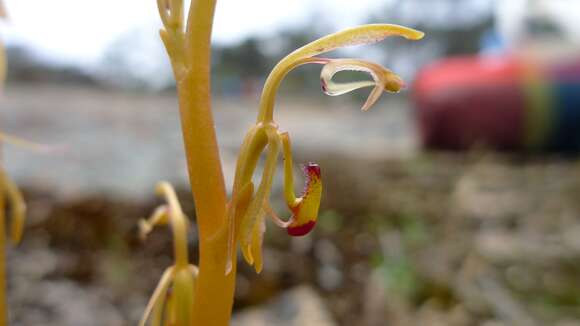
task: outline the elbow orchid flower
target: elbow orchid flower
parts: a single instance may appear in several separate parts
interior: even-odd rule
[[[198,272],[198,268],[188,262],[187,236],[188,221],[182,210],[172,186],[166,182],[161,182],[156,186],[157,193],[165,198],[167,204],[159,206],[148,219],[142,219],[139,223],[140,234],[143,240],[157,225],[170,225],[173,233],[175,264],[165,270],[149,302],[139,325],[144,326],[151,317],[151,326],[169,325],[176,325],[175,321],[179,321],[179,325],[190,325],[192,320],[191,309],[194,299],[194,288]]]
[[[316,163],[307,163],[304,168],[306,183],[302,195],[298,197],[294,194],[292,159],[290,138],[288,133],[279,131],[279,127],[272,117],[277,89],[286,75],[296,67],[306,64],[323,64],[320,77],[323,92],[332,96],[344,94],[360,88],[373,87],[366,101],[362,107],[363,112],[370,109],[384,91],[397,92],[404,87],[404,83],[398,75],[378,64],[358,59],[333,59],[317,57],[317,55],[347,46],[376,43],[391,35],[401,36],[411,40],[420,40],[424,34],[419,31],[401,26],[386,24],[370,24],[349,29],[320,38],[292,52],[277,64],[267,79],[262,94],[259,113],[256,123],[245,136],[237,163],[232,195],[227,207],[228,237],[228,260],[225,273],[230,274],[238,243],[246,261],[259,272],[263,269],[262,246],[266,215],[270,215],[278,226],[285,228],[288,234],[294,236],[301,236],[310,232],[316,223],[322,192],[321,168]],[[285,221],[278,217],[269,205],[269,197],[280,152],[284,159],[284,191],[286,203],[292,215]],[[335,74],[344,70],[367,72],[373,80],[358,81],[347,83],[338,83],[332,80]],[[260,182],[256,190],[252,178],[259,159],[263,152],[267,152]]]

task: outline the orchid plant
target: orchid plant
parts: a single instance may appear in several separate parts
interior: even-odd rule
[[[273,114],[277,90],[286,75],[296,67],[307,64],[323,65],[320,76],[323,92],[329,95],[341,95],[360,88],[373,87],[362,108],[363,112],[370,109],[384,91],[397,92],[405,86],[402,79],[391,71],[375,63],[357,59],[333,59],[318,57],[318,55],[346,46],[376,43],[394,34],[412,40],[420,40],[424,33],[403,26],[384,24],[363,25],[320,38],[290,53],[276,65],[265,82],[256,123],[246,134],[239,153],[231,196],[227,197],[211,108],[210,83],[210,39],[216,0],[192,0],[187,20],[184,20],[183,0],[156,0],[163,25],[160,35],[168,53],[176,80],[184,142],[191,187],[195,203],[200,243],[199,270],[185,261],[185,218],[168,184],[164,183],[159,188],[167,197],[169,205],[158,209],[147,222],[141,222],[142,230],[149,230],[151,225],[169,223],[174,229],[176,264],[165,272],[147,308],[142,324],[145,324],[151,311],[153,325],[228,325],[232,307],[237,259],[236,254],[239,245],[247,263],[260,272],[263,266],[262,245],[266,216],[271,216],[275,224],[286,229],[290,236],[300,236],[309,232],[315,225],[322,194],[322,178],[320,166],[309,162],[304,168],[306,183],[304,192],[298,197],[294,191],[292,154],[289,134],[280,130]],[[277,216],[269,204],[271,188],[280,155],[284,157],[284,196],[291,216],[285,220]],[[368,72],[372,80],[338,83],[332,80],[335,74],[345,70]],[[265,153],[266,158],[257,187],[252,181],[259,159]],[[187,291],[179,288],[179,275],[185,275]],[[173,284],[173,295],[167,295],[170,284]]]

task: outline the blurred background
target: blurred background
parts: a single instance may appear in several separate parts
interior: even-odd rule
[[[326,185],[318,225],[311,235],[293,239],[270,223],[266,235],[264,272],[258,275],[242,261],[238,275],[233,325],[580,325],[580,134],[580,3],[572,0],[329,0],[311,1],[219,0],[215,23],[213,61],[214,112],[227,183],[230,188],[238,149],[245,132],[254,122],[262,83],[275,63],[292,50],[327,33],[360,23],[396,23],[423,30],[427,36],[418,43],[394,38],[377,45],[340,50],[330,56],[369,58],[400,74],[409,86],[400,94],[386,94],[369,113],[358,112],[368,92],[332,98],[320,93],[319,67],[303,67],[292,73],[281,87],[276,118],[282,129],[291,132],[297,162],[315,161],[321,165]],[[23,245],[9,250],[9,300],[13,325],[135,325],[163,270],[172,262],[172,244],[169,232],[156,230],[145,243],[138,239],[135,224],[161,202],[153,196],[155,183],[166,179],[176,185],[186,213],[195,221],[185,163],[173,77],[158,34],[160,24],[155,1],[5,0],[9,18],[0,28],[8,53],[8,81],[0,107],[0,131],[61,148],[58,152],[40,153],[8,145],[3,146],[3,165],[24,191],[29,210]],[[271,197],[283,213],[280,178]],[[197,260],[197,236],[192,226],[190,239],[192,262]],[[342,80],[362,77],[345,73]]]

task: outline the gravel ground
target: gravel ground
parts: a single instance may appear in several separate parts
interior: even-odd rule
[[[149,194],[157,181],[164,179],[179,185],[186,185],[187,180],[176,99],[174,95],[132,94],[85,87],[41,86],[27,84],[7,88],[1,116],[0,130],[34,141],[59,146],[61,151],[48,154],[40,154],[12,146],[6,146],[4,161],[10,174],[21,184],[30,184],[68,196],[105,192],[133,199]],[[390,101],[385,100],[370,112],[363,114],[357,108],[362,104],[343,99],[326,98],[322,97],[315,99],[284,99],[280,101],[277,116],[282,129],[290,132],[297,155],[304,152],[312,153],[308,160],[317,160],[317,151],[371,158],[401,157],[412,155],[417,148],[408,114],[401,95],[391,95]],[[231,181],[234,170],[236,153],[245,132],[255,120],[258,108],[255,99],[222,99],[215,102],[215,118],[226,177]]]

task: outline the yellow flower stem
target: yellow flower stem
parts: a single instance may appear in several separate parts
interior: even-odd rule
[[[187,238],[187,221],[182,211],[176,195],[169,183],[165,182],[161,182],[157,187],[157,191],[160,195],[164,196],[168,204],[168,211],[166,213],[168,218],[167,221],[170,225],[173,233],[175,263],[174,265],[176,269],[187,269],[189,264],[188,261]],[[153,216],[154,219],[159,216],[156,211]]]
[[[184,326],[192,324],[192,307],[195,301],[193,297],[195,292],[194,287],[194,276],[191,271],[188,261],[187,238],[187,227],[188,223],[183,213],[175,192],[169,183],[165,182],[161,182],[157,187],[157,191],[160,195],[164,196],[168,204],[167,213],[168,221],[173,231],[175,262],[173,272],[173,297],[175,298],[174,311],[177,317],[177,326]],[[153,218],[157,218],[162,222],[164,218],[158,218],[159,216],[154,214]]]
[[[165,303],[166,298],[166,294],[171,283],[171,279],[173,275],[174,271],[174,267],[172,266],[167,269],[163,272],[161,279],[150,300],[146,308],[142,318],[140,322],[139,321],[139,326],[145,326],[150,314],[152,314],[152,318],[151,323],[152,326],[160,326],[163,314],[163,310]]]
[[[191,4],[185,42],[185,56],[187,63],[187,71],[177,81],[182,127],[191,185],[195,202],[201,238],[211,238],[224,224],[225,216],[226,194],[213,117],[211,108],[210,73],[210,40],[215,4],[216,0],[194,0]]]
[[[165,198],[166,204],[158,207],[148,219],[138,222],[143,239],[158,225],[170,225],[173,234],[174,246],[174,265],[166,270],[148,304],[141,321],[140,325],[144,326],[151,314],[151,326],[160,326],[161,321],[164,316],[175,316],[175,322],[169,325],[182,326],[192,325],[193,306],[195,301],[195,280],[198,274],[197,268],[188,263],[188,250],[187,241],[188,221],[182,210],[175,192],[171,185],[167,182],[161,182],[156,186],[157,193]],[[171,304],[165,305],[168,288],[172,286]]]
[[[310,63],[322,62],[317,58],[307,58],[297,59],[292,53],[279,62],[274,68],[266,80],[262,93],[260,103],[260,107],[257,122],[268,123],[273,122],[273,108],[277,91],[282,81],[289,72],[298,66]]]
[[[196,299],[193,306],[193,325],[229,325],[234,296],[236,261],[232,262],[232,273],[225,275],[227,256],[227,229],[225,221],[226,211],[226,194],[210,103],[210,37],[215,1],[196,0],[191,3],[188,28],[187,57],[191,60],[188,78],[179,82],[180,106],[191,184],[196,206],[196,211],[200,240],[199,274],[195,287]]]
[[[297,205],[299,200],[297,199],[294,191],[293,168],[293,163],[289,133],[285,132],[281,134],[281,138],[283,146],[284,166],[284,193],[287,204],[292,207]]]
[[[182,1],[170,0],[159,0],[161,13],[165,28],[161,34],[171,60],[177,84],[182,129],[191,186],[195,204],[200,243],[199,275],[195,287],[195,299],[193,305],[193,325],[229,325],[234,291],[236,262],[232,262],[232,272],[225,276],[228,236],[226,218],[226,210],[227,198],[211,107],[210,76],[210,41],[216,0],[192,0],[184,34],[181,16]],[[168,15],[165,9],[172,10]]]

